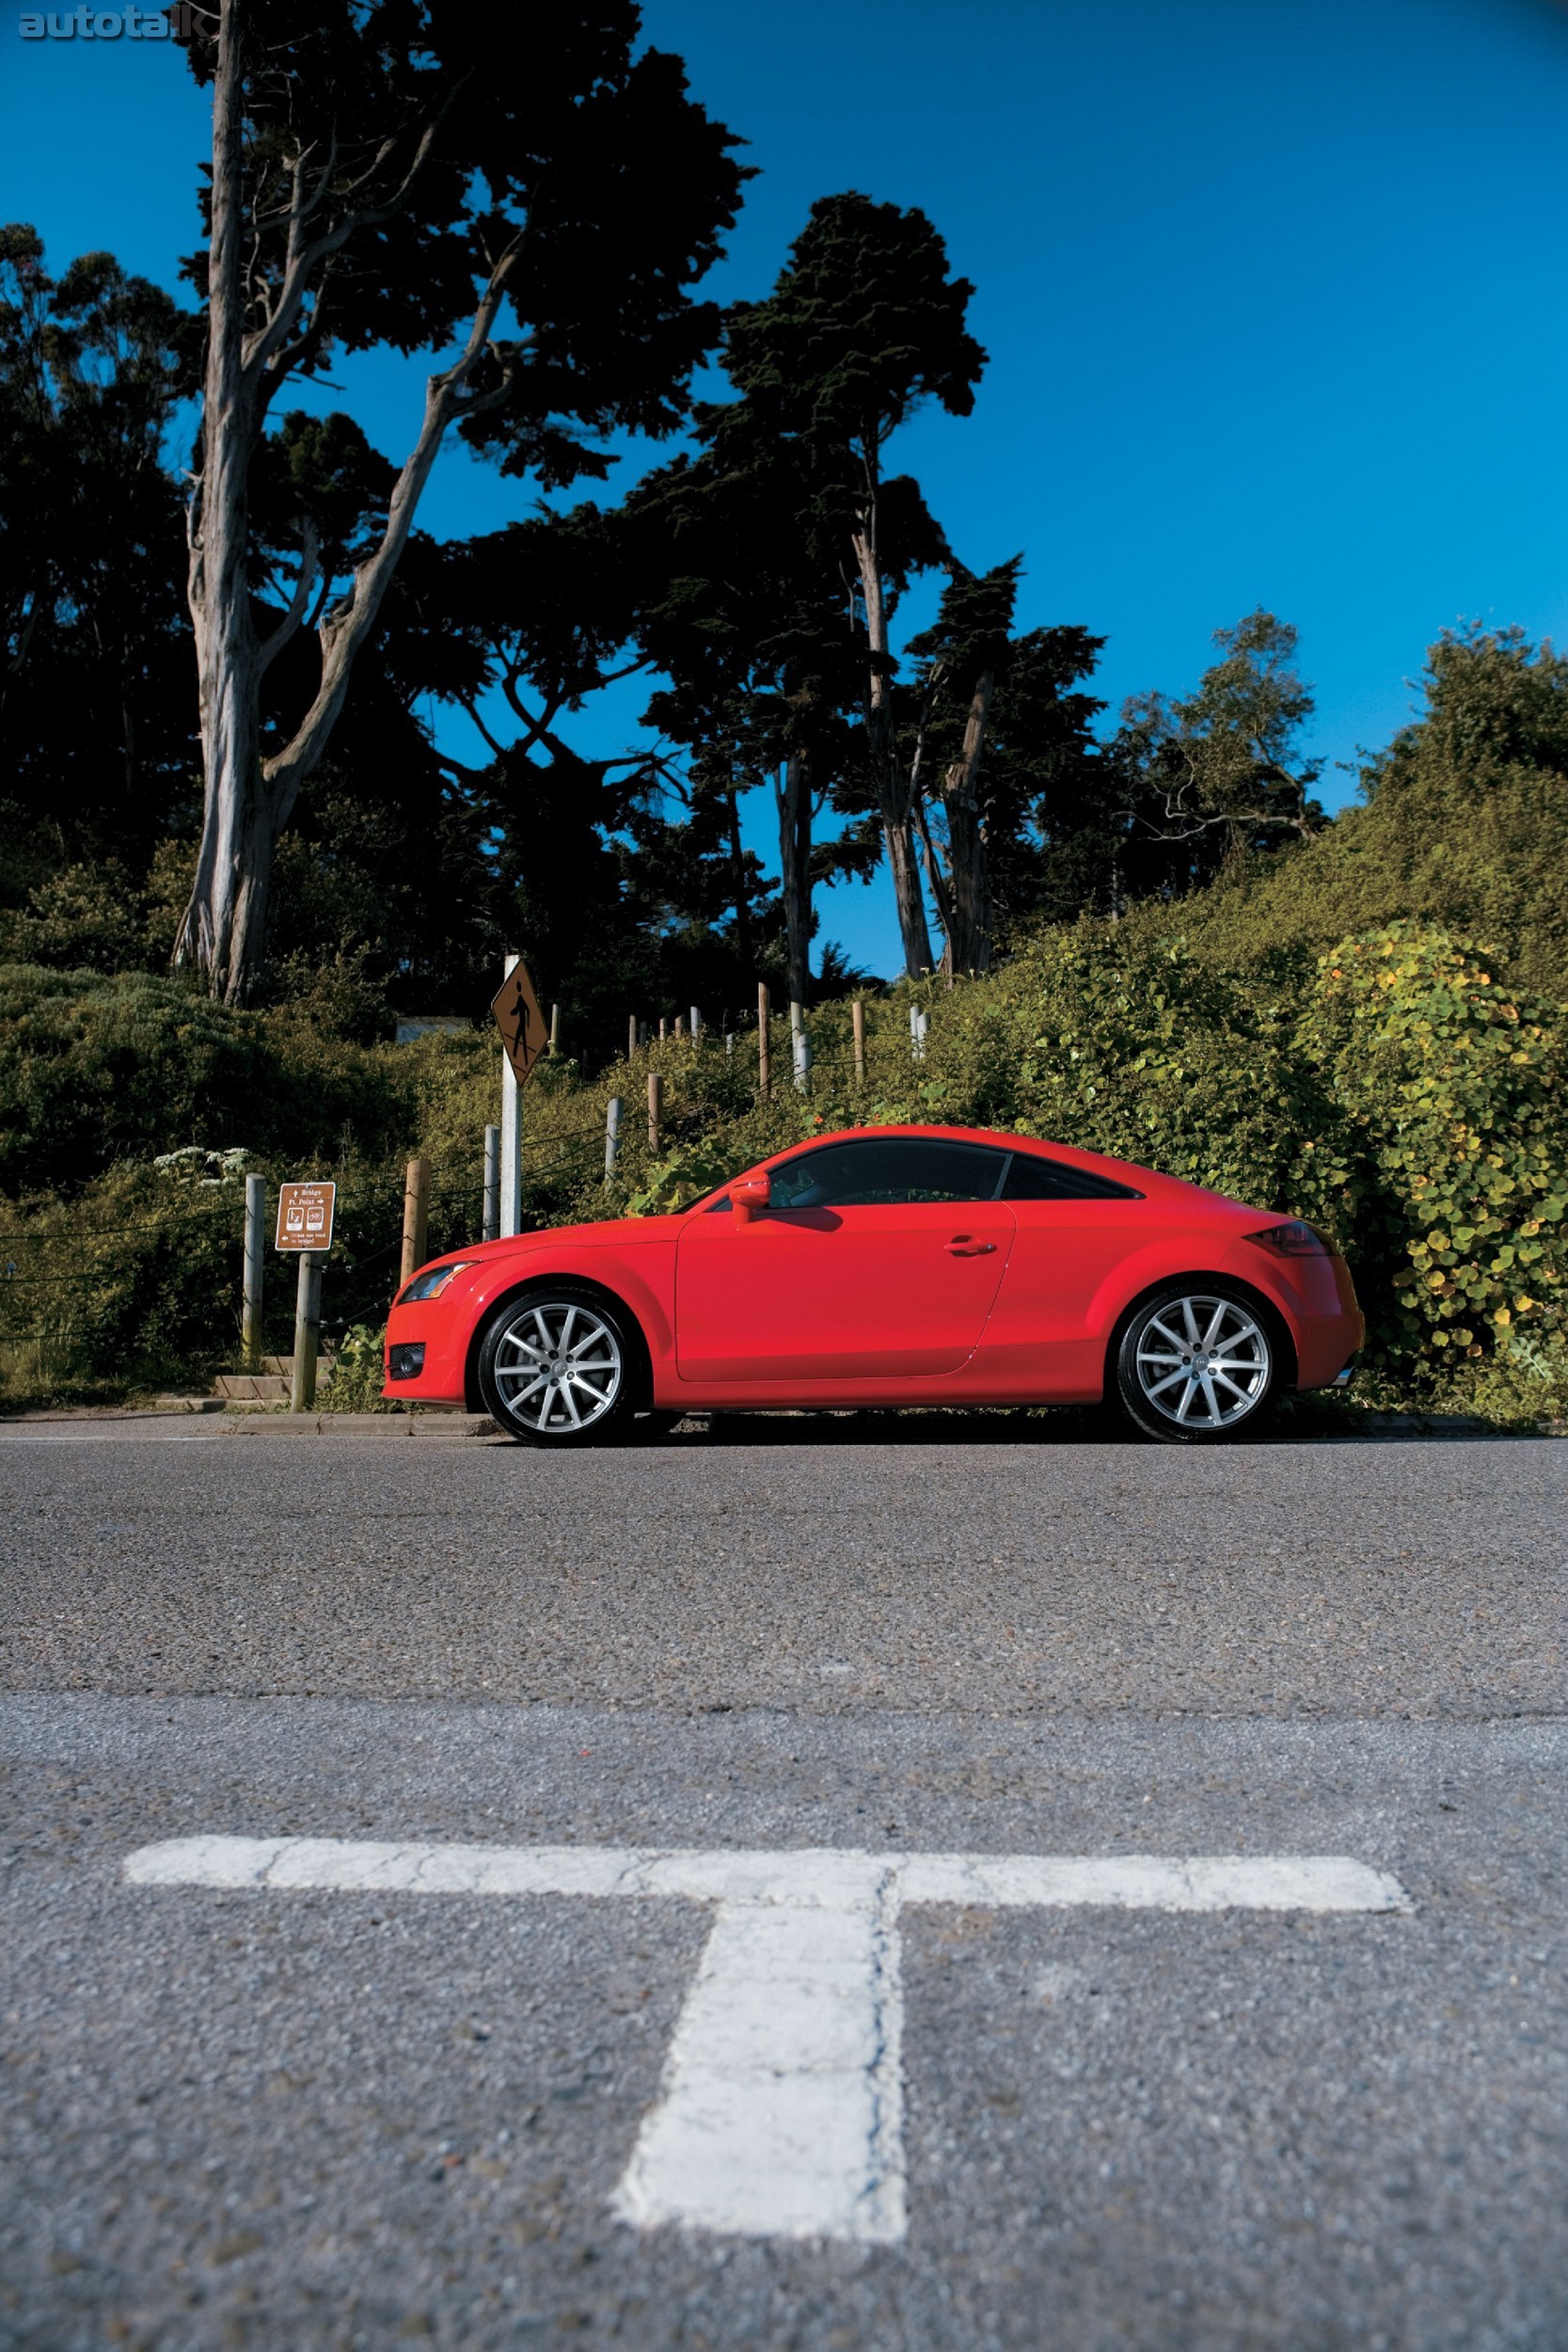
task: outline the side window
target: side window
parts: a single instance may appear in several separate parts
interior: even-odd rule
[[[1132,1200],[1145,1197],[1132,1188],[1082,1168],[1032,1152],[1013,1153],[1000,1197],[1006,1200]]]
[[[776,1210],[995,1200],[1007,1157],[1003,1152],[981,1146],[933,1138],[886,1137],[828,1145],[771,1171],[772,1206]]]

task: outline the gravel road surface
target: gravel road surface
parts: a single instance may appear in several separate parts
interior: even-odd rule
[[[24,2352],[591,2344],[1186,2352],[1560,2352],[1568,2340],[1568,1745],[1563,1721],[1568,1448],[1556,1443],[1275,1445],[1206,1455],[1060,1442],[815,1443],[800,1424],[782,1442],[685,1441],[562,1461],[503,1448],[2,1435],[5,1931],[0,1943],[0,2344]],[[811,1847],[875,1856],[875,1913],[824,1915],[875,1941],[877,1983],[832,1964],[805,1989],[831,2018],[873,2017],[879,2047],[825,2058],[800,2095],[892,2084],[867,2141],[880,2219],[820,2234],[630,2223],[620,2212],[649,2134],[698,2077],[721,2106],[729,2069],[764,2119],[802,1986],[781,1976],[740,2022],[757,2050],[710,2033],[722,1929],[772,1933],[774,1896],[649,1894],[647,1868],[620,1893],[516,1892],[516,1871],[665,1849],[729,1872]],[[1328,1911],[1140,1894],[1152,1856],[1347,1857],[1393,1899]],[[980,1866],[1090,1856],[1116,1898],[998,1903]],[[974,1895],[887,1901],[925,1856],[980,1871]],[[261,1840],[251,1880],[214,1884],[211,1838]],[[451,1874],[452,1848],[482,1850],[442,1894],[409,1874],[415,1847]],[[801,2162],[827,2162],[828,2107]]]

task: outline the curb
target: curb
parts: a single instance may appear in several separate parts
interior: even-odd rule
[[[449,1442],[498,1438],[500,1434],[489,1416],[442,1412],[385,1414],[377,1413],[349,1413],[338,1414],[241,1412],[224,1416],[223,1434],[245,1438],[318,1438],[333,1437]]]

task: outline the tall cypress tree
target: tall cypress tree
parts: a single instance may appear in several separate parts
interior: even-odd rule
[[[531,15],[518,58],[497,53],[497,17],[462,0],[224,0],[220,17],[198,11],[190,62],[214,101],[207,250],[190,265],[207,310],[200,430],[190,516],[189,603],[197,642],[206,808],[197,877],[176,951],[230,1000],[254,992],[261,968],[272,850],[303,781],[321,759],[400,561],[439,449],[453,431],[510,472],[550,485],[606,472],[605,436],[619,428],[662,435],[680,422],[690,372],[718,337],[718,312],[690,296],[735,216],[742,177],[728,134],[689,98],[678,58],[636,46],[640,17],[630,0],[581,0]],[[390,481],[384,510],[341,573],[324,564],[325,521],[299,485],[293,580],[259,623],[253,592],[252,483],[272,407],[290,378],[319,373],[338,355],[380,347],[436,355],[418,433]],[[317,640],[309,701],[263,729],[263,679],[276,658],[306,628]]]

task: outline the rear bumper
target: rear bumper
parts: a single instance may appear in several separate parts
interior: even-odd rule
[[[1350,1378],[1355,1357],[1365,1343],[1365,1326],[1348,1267],[1342,1258],[1298,1262],[1312,1270],[1302,1287],[1305,1295],[1296,1319],[1297,1390],[1306,1391],[1344,1384]]]
[[[1351,1377],[1354,1358],[1363,1344],[1364,1329],[1359,1313],[1353,1316],[1338,1315],[1329,1318],[1313,1318],[1299,1327],[1296,1336],[1298,1362],[1296,1387],[1301,1391],[1342,1384]]]
[[[1272,1299],[1288,1324],[1296,1356],[1296,1390],[1307,1391],[1335,1385],[1364,1343],[1365,1327],[1348,1265],[1342,1258],[1327,1253],[1278,1259],[1247,1241],[1227,1253],[1223,1265]]]

